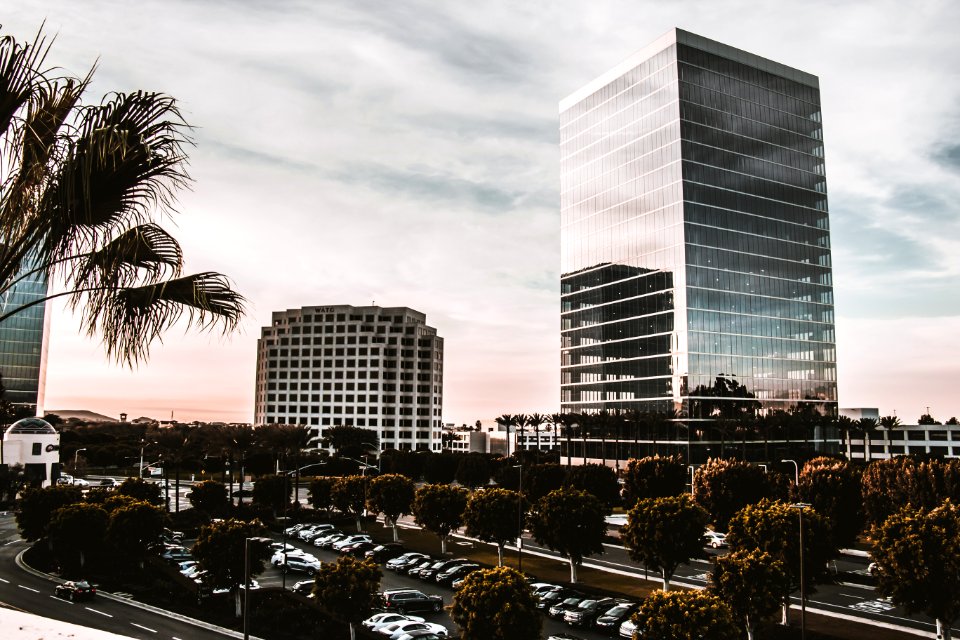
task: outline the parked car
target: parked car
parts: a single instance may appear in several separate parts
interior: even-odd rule
[[[338,538],[348,535],[335,528],[334,530],[330,530],[312,539],[312,544],[317,547],[321,547],[330,539],[340,539]]]
[[[537,602],[536,607],[541,610],[547,610],[552,606],[565,599],[579,594],[575,590],[568,588],[562,587],[555,590],[548,591],[540,596]]]
[[[284,533],[286,537],[291,537],[295,535],[307,525],[304,523],[300,523],[291,526],[284,529]]]
[[[437,574],[455,566],[469,563],[470,561],[465,558],[456,558],[458,559],[441,560],[437,561],[431,566],[427,568],[421,569],[416,576],[422,580],[428,580],[433,581]]]
[[[567,610],[563,617],[565,623],[571,626],[586,627],[592,626],[595,619],[606,612],[617,604],[613,598],[606,598],[602,599],[589,599],[581,601],[574,609]]]
[[[308,557],[316,560],[315,557],[299,549],[294,549],[285,552],[280,550],[274,552],[271,558],[271,564],[277,567],[281,566],[287,559],[297,557],[303,558],[304,557]]]
[[[334,551],[339,551],[347,546],[361,542],[373,542],[369,535],[363,534],[356,534],[344,537],[344,538],[333,543],[331,547]]]
[[[637,628],[637,625],[631,619],[627,619],[620,625],[618,633],[620,638],[624,639],[628,639],[632,640],[634,638],[634,634]]]
[[[399,637],[398,640],[442,640],[448,637],[445,633],[437,633],[427,630],[414,630]]]
[[[452,581],[450,586],[452,590],[456,591],[460,588],[465,580],[466,576],[462,576],[464,577],[457,578]]]
[[[386,636],[392,640],[398,640],[401,636],[408,635],[416,631],[425,631],[445,637],[448,635],[448,630],[442,625],[428,622],[402,621],[385,625],[377,629],[377,632]]]
[[[320,543],[315,542],[315,546],[325,549],[332,549],[333,545],[338,542],[347,538],[349,534],[339,533],[333,535],[324,537]]]
[[[371,550],[378,545],[371,541],[362,541],[352,544],[350,544],[340,549],[340,554],[353,556],[359,558],[363,558],[367,552]]]
[[[311,579],[299,581],[292,586],[292,590],[297,593],[302,595],[309,596],[312,591],[315,581],[311,577]]]
[[[440,612],[443,607],[443,602],[441,597],[436,595],[428,595],[416,590],[403,590],[405,591],[388,592],[382,593],[382,606],[385,611],[394,611],[403,614],[411,612],[426,611]]]
[[[99,488],[112,489],[118,486],[120,484],[113,478],[102,478],[99,482]]]
[[[709,546],[715,549],[727,546],[726,538],[726,534],[716,532],[708,529],[703,536],[704,545]]]
[[[382,612],[375,614],[361,623],[365,627],[371,630],[375,630],[380,627],[397,622],[408,621],[422,622],[425,620],[421,617],[390,612]]]
[[[562,632],[561,633],[553,634],[548,636],[547,640],[584,640],[580,637],[568,633]]]
[[[453,581],[459,578],[464,577],[468,574],[480,568],[475,562],[456,565],[436,574],[435,580],[439,585],[450,586]]]
[[[628,602],[616,604],[617,605],[601,615],[597,617],[594,623],[594,628],[609,635],[614,635],[624,621],[629,620],[632,615],[637,609],[638,605]]]
[[[55,593],[56,597],[65,598],[71,601],[75,601],[87,599],[92,599],[96,594],[96,587],[85,580],[79,581],[69,581],[59,584],[55,588]]]
[[[329,534],[338,530],[332,525],[316,525],[302,530],[297,534],[300,539],[308,543],[312,542],[317,538]]]
[[[281,571],[296,571],[305,573],[309,576],[314,576],[321,566],[321,562],[313,556],[292,556],[288,555],[285,563],[280,566]]]
[[[161,554],[161,558],[172,564],[173,564],[192,559],[192,555],[189,550],[181,546],[182,547],[169,547]]]
[[[406,569],[406,574],[412,577],[418,577],[421,570],[427,569],[433,566],[437,562],[432,558],[425,558],[413,563],[410,567]]]
[[[573,595],[553,604],[547,611],[548,616],[555,619],[563,619],[567,611],[575,609],[585,598],[583,595]]]
[[[398,571],[407,568],[416,562],[430,558],[427,554],[416,552],[407,552],[393,559],[387,561],[385,567],[390,570]]]
[[[172,530],[168,528],[164,528],[162,531],[161,537],[164,541],[171,542],[177,544],[181,544],[184,538],[184,533],[181,531]]]
[[[376,562],[385,562],[404,554],[404,549],[402,544],[398,543],[386,543],[374,547],[365,553],[365,557],[373,559]]]

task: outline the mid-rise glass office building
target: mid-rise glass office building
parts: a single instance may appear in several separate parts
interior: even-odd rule
[[[46,323],[45,305],[40,303],[24,309],[0,323],[0,372],[6,392],[5,398],[25,413],[42,415],[44,400],[46,361]],[[0,315],[43,299],[47,294],[47,281],[44,273],[28,275],[0,295]]]
[[[836,413],[837,392],[832,273],[819,85],[817,77],[677,28],[560,102],[562,258],[562,410],[569,412],[593,412],[605,409],[675,412],[689,420],[708,419],[722,403],[755,398],[761,412],[802,408],[829,415]]]

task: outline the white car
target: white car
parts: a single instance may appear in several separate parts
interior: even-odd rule
[[[703,536],[704,544],[715,549],[727,546],[726,534],[720,533],[710,530],[706,530]]]
[[[315,557],[299,549],[294,549],[286,552],[286,555],[282,550],[275,551],[271,558],[271,564],[278,567],[282,565],[286,559],[295,557],[302,558],[307,558],[317,560]]]
[[[424,630],[444,636],[448,636],[448,630],[443,626],[438,624],[427,622],[405,621],[385,625],[376,631],[393,640],[397,640],[402,636],[414,631]]]
[[[362,534],[348,536],[338,541],[332,545],[332,549],[339,552],[343,547],[360,542],[372,542],[372,538],[368,535]]]
[[[285,549],[287,553],[291,553],[301,551],[292,544],[279,542],[275,542],[268,545],[272,552],[281,552]]]
[[[423,622],[424,618],[416,616],[405,615],[391,612],[384,612],[375,614],[362,622],[363,626],[372,630],[377,630],[382,627],[390,624],[407,621],[419,622]]]

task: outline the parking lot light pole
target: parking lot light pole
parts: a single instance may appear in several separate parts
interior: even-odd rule
[[[518,534],[517,538],[518,560],[518,571],[522,573],[522,537],[523,533],[522,504],[523,499],[522,492],[522,463],[517,465],[513,465],[513,468],[519,468],[518,491]]]
[[[804,542],[803,519],[803,513],[805,509],[811,506],[809,503],[796,503],[789,506],[798,510],[799,518],[799,528],[800,582],[801,612],[801,640],[805,640],[805,583],[804,560]]]
[[[249,640],[249,603],[250,581],[250,542],[265,544],[272,543],[272,539],[263,537],[251,537],[245,538],[244,553],[244,591],[243,614],[243,634],[244,640]]]
[[[798,464],[796,460],[788,459],[782,459],[780,463],[792,463],[794,467],[795,471],[795,486],[799,486],[799,469]]]
[[[88,448],[80,448],[75,451],[75,452],[74,468],[73,469],[75,477],[79,475],[77,472],[78,456],[79,452],[88,450],[86,449]]]

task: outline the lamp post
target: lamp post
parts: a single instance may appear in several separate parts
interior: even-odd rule
[[[803,511],[812,505],[808,503],[795,503],[790,506],[798,510],[799,518],[799,528],[800,582],[801,612],[801,640],[805,640],[805,583],[804,560],[804,542],[803,519]]]
[[[244,640],[249,640],[249,629],[248,624],[249,602],[250,580],[250,543],[253,542],[257,543],[268,544],[272,542],[271,538],[259,537],[245,538],[244,553],[244,591],[243,614],[243,634]]]
[[[519,468],[518,489],[518,535],[517,539],[518,559],[518,571],[522,573],[522,537],[523,533],[522,516],[522,463],[517,465],[513,465],[513,468]]]
[[[141,440],[141,447],[140,456],[138,477],[143,478],[143,471],[144,467],[143,465],[144,451],[146,442],[143,437]]]
[[[75,451],[74,470],[74,476],[79,475],[77,472],[78,456],[79,452],[88,450],[86,449],[88,448],[80,448]]]
[[[378,474],[382,472],[381,463],[381,450],[379,446],[373,443],[367,442],[361,442],[362,446],[363,445],[369,446],[375,453],[378,464],[377,465]]]
[[[795,460],[789,459],[782,459],[780,463],[792,463],[794,467],[795,471],[795,486],[799,486],[799,469],[798,464]]]
[[[688,465],[688,470],[690,471],[691,485],[691,497],[695,496],[695,467],[692,465]]]

